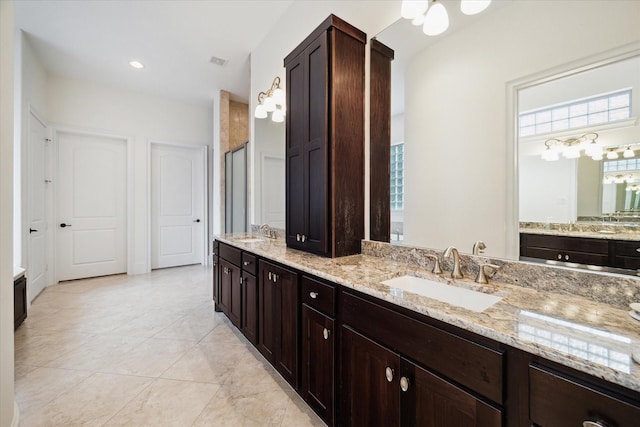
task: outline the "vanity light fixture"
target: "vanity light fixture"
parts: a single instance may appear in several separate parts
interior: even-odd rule
[[[607,152],[606,158],[609,160],[613,160],[618,159],[619,156],[617,152],[612,149],[608,149]]]
[[[266,92],[260,92],[258,96],[258,104],[255,109],[254,116],[256,118],[262,119],[268,117],[268,113],[272,113],[271,117],[274,122],[284,122],[285,104],[285,97],[284,92],[280,87],[280,77],[275,77],[271,86]]]
[[[626,158],[632,158],[635,156],[635,152],[632,150],[630,146],[629,146],[624,150],[623,155],[623,157]]]
[[[559,153],[562,153],[565,158],[570,159],[575,159],[580,157],[583,147],[586,155],[591,157],[595,160],[601,160],[603,154],[601,145],[596,142],[598,135],[597,133],[588,133],[579,137],[571,138],[565,140],[561,140],[556,138],[549,139],[545,141],[546,148],[542,154],[542,160],[554,161],[559,159]],[[591,141],[586,146],[582,147],[587,141]],[[555,150],[555,154],[550,153]]]
[[[412,24],[417,26],[422,25],[423,32],[427,35],[432,36],[441,34],[447,30],[449,26],[449,19],[447,10],[441,1],[435,0],[402,0],[401,7],[401,16],[412,21]],[[490,4],[492,0],[461,0],[460,9],[465,15],[475,15],[485,10]]]

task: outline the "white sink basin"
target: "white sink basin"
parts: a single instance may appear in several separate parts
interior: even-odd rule
[[[477,312],[481,312],[491,307],[502,299],[501,297],[441,283],[434,281],[417,277],[405,275],[381,282],[385,285],[388,286],[393,290],[405,291],[420,295],[453,305]]]
[[[258,238],[244,238],[240,239],[236,239],[237,242],[246,243],[256,243],[265,241],[264,239]]]

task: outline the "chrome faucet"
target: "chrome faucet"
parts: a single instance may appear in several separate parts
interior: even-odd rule
[[[454,261],[452,270],[451,277],[455,279],[459,279],[463,278],[463,274],[462,274],[460,266],[460,262],[458,250],[454,246],[449,246],[442,255],[444,259],[448,258],[452,253]]]
[[[271,228],[267,223],[260,225],[259,230],[261,234],[267,237],[276,239],[277,235],[275,229]]]
[[[443,272],[440,265],[439,259],[440,258],[436,255],[427,254],[426,257],[434,261],[434,266],[432,270],[432,273],[437,274],[442,274]]]
[[[483,253],[484,249],[486,249],[486,245],[483,241],[479,240],[473,244],[472,253],[474,255],[478,255]]]

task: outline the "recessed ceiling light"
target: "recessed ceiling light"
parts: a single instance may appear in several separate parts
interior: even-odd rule
[[[145,68],[144,67],[144,65],[138,61],[133,60],[129,62],[129,65],[134,68],[139,69]]]

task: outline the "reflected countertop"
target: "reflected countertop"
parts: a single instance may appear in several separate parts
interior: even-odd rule
[[[242,243],[239,239],[255,239],[257,235],[226,234],[215,237],[220,241],[301,271],[375,297],[528,352],[640,392],[640,364],[633,361],[633,350],[640,352],[640,321],[633,319],[626,310],[582,297],[528,288],[510,284],[493,282],[487,285],[477,285],[471,277],[453,282],[433,274],[417,265],[395,261],[370,255],[356,255],[339,258],[326,258],[287,248],[283,240],[267,239]],[[500,296],[501,300],[491,307],[481,312],[471,311],[406,291],[400,292],[380,282],[404,275],[423,277]]]
[[[14,267],[13,270],[13,277],[14,281],[23,276],[26,274],[26,270],[20,267]]]

